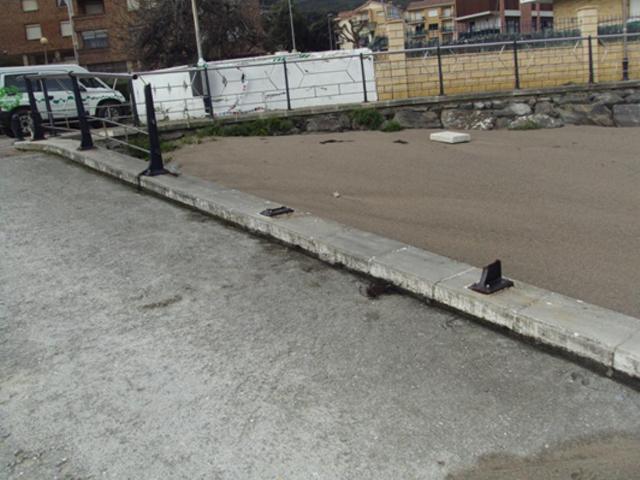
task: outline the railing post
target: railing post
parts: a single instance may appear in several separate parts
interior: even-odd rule
[[[78,118],[79,126],[81,133],[81,144],[78,150],[84,150],[93,149],[94,146],[90,131],[90,127],[86,116],[78,80],[72,73],[68,73],[71,79]]]
[[[147,176],[155,176],[169,173],[164,167],[161,151],[160,142],[155,113],[151,84],[147,84],[144,88],[147,124],[150,148],[150,160],[149,167],[141,174]]]
[[[364,63],[364,56],[362,52],[360,52],[359,57],[360,57],[361,75],[363,90],[364,102],[366,103],[368,102],[368,98],[366,81],[366,77]]]
[[[49,95],[47,84],[45,79],[40,79],[41,90],[42,90],[45,102],[50,133],[51,134],[55,135],[55,131],[52,127],[54,126],[54,122]]]
[[[204,70],[203,74],[204,78],[204,85],[206,88],[206,93],[204,97],[205,109],[212,119],[215,119],[212,103],[212,98],[211,91],[210,82],[208,74],[207,65],[206,64],[203,66]]]
[[[30,110],[32,121],[32,141],[45,140],[44,131],[42,125],[42,119],[40,114],[38,110],[31,79],[25,76],[25,85],[27,89],[30,105]]]
[[[131,113],[132,113],[134,126],[139,127],[140,123],[136,100],[134,87],[133,82],[134,78],[133,76],[128,79],[128,88],[130,97],[130,101]]]
[[[441,54],[440,43],[438,42],[436,50],[437,56],[438,71],[439,87],[439,95],[444,97],[445,93],[444,88],[444,84],[442,68],[442,61]]]
[[[515,89],[518,90],[520,89],[520,77],[518,59],[518,44],[516,39],[514,39],[513,42],[514,67],[515,83]]]
[[[593,56],[592,37],[590,34],[588,37],[588,58],[589,76],[588,83],[593,85],[594,81],[594,71]]]
[[[286,95],[287,105],[287,110],[291,110],[291,104],[290,93],[288,77],[287,63],[286,59],[287,58],[283,59],[284,76],[285,82]]]

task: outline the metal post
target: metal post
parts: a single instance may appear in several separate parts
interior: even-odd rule
[[[629,2],[628,0],[623,0],[622,4],[623,16],[623,56],[622,67],[623,81],[629,80],[629,66],[628,43],[628,36],[627,38],[628,30],[629,10],[628,6]]]
[[[55,131],[52,127],[54,126],[54,122],[48,89],[45,79],[40,79],[41,90],[42,90],[45,101],[46,108],[47,112],[47,116],[49,127],[50,133],[55,135]]]
[[[138,115],[137,105],[134,88],[133,82],[134,78],[132,76],[128,81],[128,86],[130,98],[131,114],[132,112],[134,126],[138,127],[140,126],[139,113]]]
[[[291,103],[290,95],[290,91],[288,77],[287,63],[286,58],[283,61],[284,74],[286,93],[287,106],[287,110],[292,110]]]
[[[195,0],[191,0],[191,4],[195,33],[198,58],[198,64],[204,61],[203,54],[199,24],[199,19],[198,17],[196,1]]]
[[[42,119],[38,110],[33,88],[32,80],[25,76],[25,84],[27,89],[30,105],[30,110],[32,121],[32,141],[45,140],[44,131],[42,125]]]
[[[366,81],[366,77],[364,63],[364,56],[362,52],[359,54],[360,60],[362,84],[363,88],[364,102],[367,103],[368,101],[367,86]]]
[[[71,79],[76,107],[78,118],[79,126],[81,133],[81,144],[78,150],[84,150],[93,149],[94,147],[90,131],[90,127],[86,116],[78,80],[72,73],[68,73]]]
[[[215,119],[212,103],[212,99],[210,81],[207,70],[207,66],[205,63],[204,68],[204,73],[202,74],[204,78],[204,85],[206,88],[206,93],[204,97],[205,108],[210,115],[211,119]]]
[[[518,44],[516,39],[514,39],[513,44],[514,64],[515,84],[515,88],[516,90],[520,89],[520,76],[519,72],[518,55]]]
[[[170,173],[164,168],[161,151],[160,142],[155,113],[152,91],[151,84],[146,84],[144,90],[148,132],[150,147],[150,160],[149,167],[141,174],[147,176],[155,176]]]
[[[296,42],[294,25],[293,12],[292,7],[291,0],[288,0],[289,15],[290,19],[290,23],[292,42],[292,52],[297,52],[296,46]]]
[[[11,122],[11,129],[17,141],[23,141],[25,140],[24,135],[19,116],[17,115],[13,115],[12,114],[10,124]]]
[[[588,37],[588,48],[589,76],[588,83],[593,85],[594,81],[594,71],[593,56],[592,41],[592,37],[590,34]]]
[[[333,33],[332,22],[333,14],[329,13],[330,14],[327,14],[328,21],[328,25],[329,45],[329,50],[332,51],[334,47],[333,46]]]
[[[441,51],[439,42],[438,42],[436,50],[437,56],[438,69],[439,87],[439,94],[440,96],[444,96],[444,84],[442,68],[442,64]]]

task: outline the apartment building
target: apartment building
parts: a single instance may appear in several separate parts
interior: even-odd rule
[[[4,13],[0,19],[0,64],[11,65],[23,65],[68,62],[76,62],[93,70],[108,71],[124,71],[135,66],[126,46],[127,26],[127,15],[138,7],[137,0],[4,0]]]
[[[402,10],[391,3],[383,1],[370,0],[353,10],[339,12],[334,21],[334,30],[337,40],[337,45],[339,49],[347,50],[362,47],[370,47],[374,49],[385,49],[386,33],[386,25],[388,21],[402,19]]]
[[[456,0],[456,29],[458,34],[462,36],[488,32],[503,33],[529,32],[549,27],[553,24],[553,6],[548,3],[537,2],[535,10],[532,3],[522,3],[518,0]]]
[[[555,17],[562,21],[576,17],[578,10],[585,7],[596,7],[598,10],[598,14],[601,19],[621,19],[625,17],[636,20],[640,18],[640,0],[538,0],[544,3],[552,4],[555,15]],[[530,2],[534,0],[522,0],[522,4]]]
[[[455,15],[455,0],[444,1],[442,0],[420,0],[409,3],[405,9],[404,16],[406,27],[407,38],[410,40],[426,40],[427,42],[437,40],[441,43],[447,43],[454,39]]]

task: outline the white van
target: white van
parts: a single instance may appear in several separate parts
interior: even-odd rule
[[[41,74],[62,74],[71,72],[84,73],[90,73],[85,69],[77,65],[57,64],[59,65],[46,65],[0,68],[0,125],[7,135],[14,136],[11,127],[11,122],[14,117],[18,117],[21,126],[24,131],[28,131],[31,125],[29,100],[23,76]],[[84,106],[87,114],[96,117],[111,118],[120,117],[124,112],[126,100],[122,94],[108,86],[98,78],[81,78],[79,82]],[[56,119],[77,117],[75,102],[70,79],[47,79],[46,83],[52,115]],[[33,81],[34,93],[38,105],[38,109],[45,123],[47,119],[46,104],[39,81]]]

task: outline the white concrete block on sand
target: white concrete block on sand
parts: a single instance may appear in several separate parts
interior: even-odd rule
[[[470,142],[471,138],[469,134],[465,133],[456,132],[450,131],[444,131],[430,134],[430,140],[443,143],[448,143],[452,144]]]

